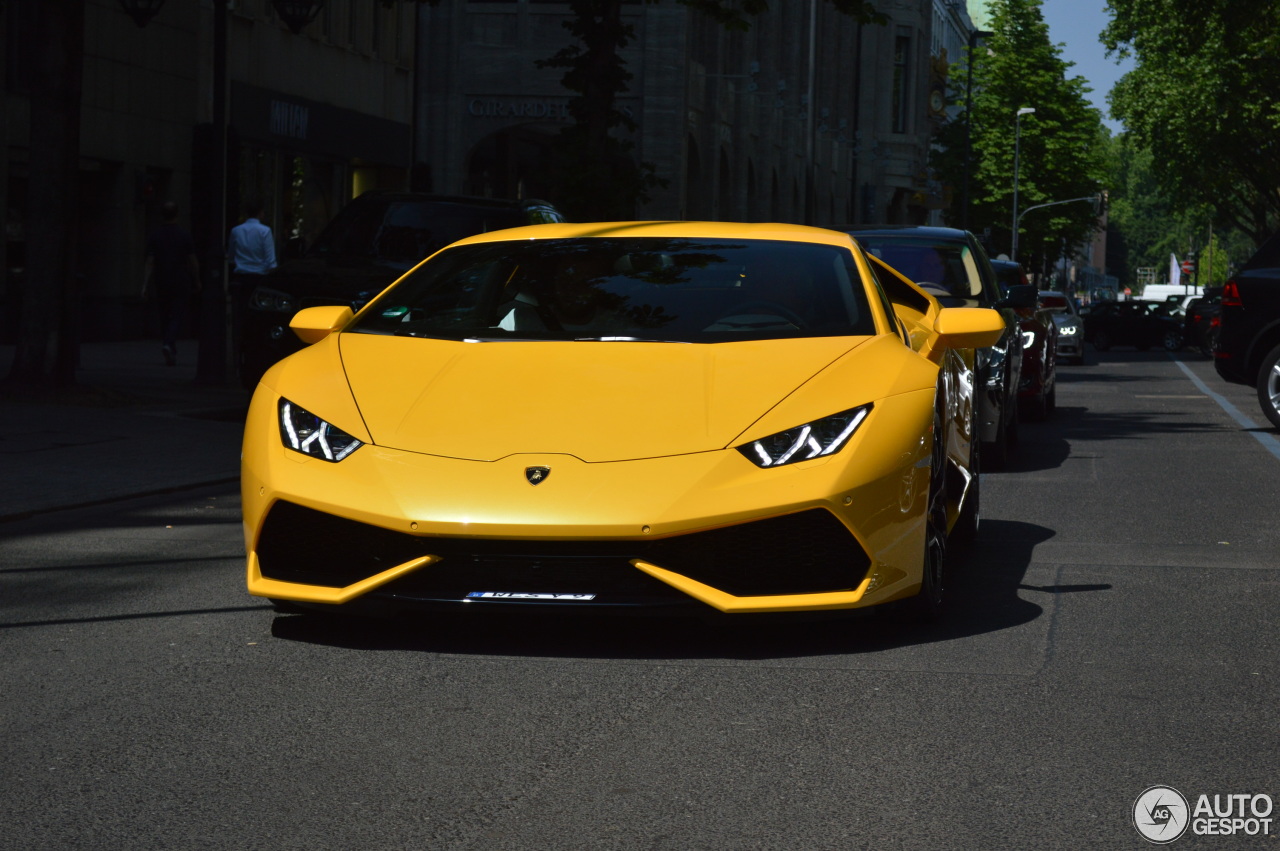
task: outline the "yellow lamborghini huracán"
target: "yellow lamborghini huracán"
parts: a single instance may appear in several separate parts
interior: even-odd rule
[[[354,313],[349,306],[311,307],[296,314],[291,327],[310,346],[270,368],[253,396],[244,438],[242,481],[249,592],[288,607],[391,612],[437,607],[668,608],[727,613],[852,609],[903,600],[929,617],[943,606],[947,542],[977,530],[979,479],[974,418],[973,351],[996,341],[1005,323],[992,309],[941,308],[933,297],[834,231],[778,224],[637,222],[532,226],[466,238],[432,255]]]

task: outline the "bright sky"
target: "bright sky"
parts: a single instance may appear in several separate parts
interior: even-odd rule
[[[1115,134],[1124,128],[1110,117],[1106,96],[1114,84],[1132,65],[1131,59],[1120,65],[1106,55],[1106,49],[1099,40],[1099,35],[1109,21],[1106,0],[1041,0],[1042,15],[1049,27],[1050,41],[1060,45],[1062,59],[1075,64],[1068,73],[1084,77],[1093,90],[1089,95],[1093,105],[1102,111],[1105,125]],[[979,28],[988,28],[989,16],[986,10],[986,0],[968,0],[968,8],[972,19]]]

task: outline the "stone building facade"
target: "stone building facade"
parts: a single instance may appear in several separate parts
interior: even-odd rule
[[[262,199],[277,238],[315,233],[353,195],[373,186],[404,187],[411,162],[416,9],[403,3],[390,8],[368,0],[328,0],[319,17],[297,36],[279,19],[270,0],[236,0],[227,7],[228,171],[226,228],[235,223],[245,199]],[[79,263],[84,322],[80,334],[86,341],[155,334],[154,319],[140,299],[147,233],[158,222],[160,204],[171,199],[181,207],[183,224],[196,230],[214,207],[208,154],[212,131],[214,2],[167,0],[147,26],[139,28],[115,0],[85,0],[84,63],[82,82]],[[5,52],[3,147],[0,163],[5,199],[6,266],[0,285],[0,339],[13,339],[26,244],[25,207],[33,187],[28,172],[29,107],[26,81],[39,46],[29,39],[32,5],[45,0],[9,0],[0,11]]]
[[[749,32],[730,32],[676,2],[627,5],[625,14],[636,35],[623,54],[633,78],[618,105],[636,122],[635,153],[667,183],[636,211],[638,217],[819,223],[926,221],[942,194],[930,183],[927,167],[930,140],[943,114],[930,112],[932,0],[890,0],[879,7],[891,19],[887,26],[859,25],[822,0],[786,0],[753,20]],[[545,168],[556,135],[568,120],[568,94],[559,83],[561,72],[535,66],[571,41],[563,27],[567,4],[535,0],[461,0],[423,11],[421,105],[416,153],[432,191],[455,194],[555,196]]]
[[[197,232],[226,232],[251,197],[263,200],[278,243],[297,235],[309,241],[349,199],[369,188],[421,188],[441,193],[557,199],[545,166],[557,134],[569,121],[560,72],[535,65],[569,43],[567,3],[550,0],[444,0],[438,5],[368,0],[325,0],[318,18],[296,35],[278,18],[271,0],[168,0],[142,29],[123,12],[119,0],[86,0],[80,187],[80,256],[85,340],[145,336],[155,329],[139,296],[147,236],[165,199],[178,202],[184,223]],[[930,141],[941,116],[930,112],[931,44],[935,5],[958,0],[880,0],[888,26],[858,25],[823,0],[778,0],[743,33],[725,30],[672,0],[653,4],[623,0],[637,37],[623,54],[633,78],[619,105],[636,121],[635,152],[666,182],[636,212],[637,217],[801,222],[817,224],[928,221],[943,200],[926,171]],[[13,339],[25,244],[25,205],[30,194],[28,96],[24,82],[37,46],[24,36],[36,0],[11,0],[0,7],[4,52],[4,122],[0,126],[0,185],[4,191],[6,261],[0,281],[0,340]],[[218,229],[209,157],[214,103],[214,20],[227,7],[227,215]]]

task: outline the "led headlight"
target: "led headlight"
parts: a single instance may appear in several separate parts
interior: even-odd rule
[[[1035,335],[1033,331],[1022,331],[1021,333],[1023,348],[1030,348],[1034,345],[1035,339]]]
[[[1070,324],[1072,325],[1062,325],[1059,329],[1060,334],[1066,336],[1072,336],[1079,333],[1080,329],[1078,325]]]
[[[865,405],[777,433],[737,448],[747,458],[760,467],[776,467],[833,454],[843,447],[870,411],[872,405]]]
[[[293,312],[296,308],[296,303],[292,295],[265,287],[258,287],[251,293],[249,304],[251,308],[258,310],[282,312]]]
[[[359,440],[285,399],[281,398],[279,402],[279,414],[282,440],[287,447],[312,457],[336,463],[349,455],[363,444]]]

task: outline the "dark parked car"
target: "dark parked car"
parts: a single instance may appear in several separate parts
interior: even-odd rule
[[[461,238],[490,231],[527,225],[565,221],[552,205],[536,200],[512,201],[380,191],[365,192],[345,206],[303,255],[280,264],[250,296],[239,351],[239,370],[242,383],[250,390],[272,364],[303,347],[299,339],[289,329],[289,321],[299,309],[324,305],[350,305],[356,310],[431,253]]]
[[[1006,330],[995,346],[978,350],[977,370],[980,443],[988,461],[997,468],[1006,464],[1018,437],[1017,395],[1022,365],[1021,319],[1015,309],[1035,307],[1035,286],[1013,286],[1007,295],[1001,292],[989,259],[975,236],[967,231],[947,228],[899,226],[844,226],[833,228],[851,234],[866,250],[918,284],[934,285],[944,306],[997,308],[1005,318]]]
[[[1041,308],[1038,303],[1030,307],[1018,308],[1023,348],[1021,375],[1018,385],[1018,399],[1023,411],[1032,419],[1044,420],[1056,409],[1056,373],[1058,328],[1049,311]],[[1006,297],[1013,287],[1030,285],[1022,265],[1013,261],[995,259],[990,261],[1001,291]]]
[[[1170,305],[1163,302],[1129,301],[1095,302],[1083,313],[1085,324],[1085,339],[1099,351],[1107,351],[1116,346],[1133,346],[1142,352],[1158,345],[1174,352],[1183,346],[1182,321],[1172,315]]]
[[[1221,297],[1221,325],[1214,356],[1215,367],[1220,376],[1229,381],[1256,387],[1262,410],[1273,425],[1280,428],[1280,232],[1271,237],[1224,287]]]
[[[1204,296],[1192,299],[1185,308],[1183,334],[1186,344],[1196,348],[1206,357],[1213,357],[1213,353],[1221,325],[1221,287],[1210,287],[1205,289]]]

